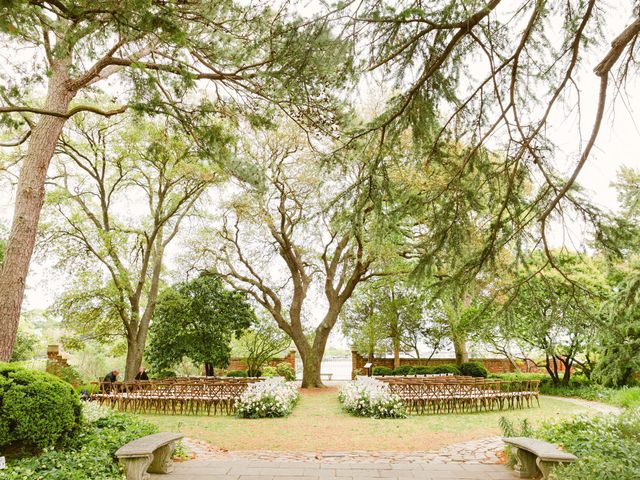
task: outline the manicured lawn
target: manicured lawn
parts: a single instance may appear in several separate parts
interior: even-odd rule
[[[501,434],[498,423],[500,417],[505,415],[511,419],[517,420],[526,418],[535,423],[545,419],[560,418],[574,414],[588,412],[585,408],[556,399],[540,399],[541,406],[523,410],[469,414],[457,414],[422,416],[413,416],[400,420],[381,420],[351,417],[341,411],[335,387],[317,391],[304,392],[291,417],[280,419],[247,420],[224,416],[197,416],[145,415],[144,417],[159,426],[161,430],[181,432],[190,437],[205,440],[221,448],[231,450],[329,451],[362,450],[393,451],[433,450],[454,443]]]

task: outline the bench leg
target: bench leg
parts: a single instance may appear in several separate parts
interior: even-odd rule
[[[148,456],[132,458],[122,458],[120,461],[124,468],[127,480],[148,480],[151,476],[146,472],[153,459],[153,455],[148,455]]]
[[[545,479],[549,478],[549,474],[550,472],[554,467],[562,464],[562,462],[556,462],[542,461],[539,457],[536,461],[538,467],[542,473],[543,474],[543,478]]]
[[[153,460],[148,468],[148,472],[153,473],[159,473],[164,474],[173,472],[173,466],[172,455],[177,443],[174,441],[155,450],[153,456]]]
[[[516,454],[518,461],[516,468],[516,471],[520,478],[536,478],[538,475],[538,470],[536,462],[537,457],[532,453],[528,451],[516,447]]]

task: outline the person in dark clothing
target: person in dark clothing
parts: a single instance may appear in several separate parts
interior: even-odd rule
[[[135,380],[149,380],[149,378],[144,367],[141,367],[135,378]]]
[[[117,381],[117,378],[119,374],[119,370],[114,370],[110,372],[104,377],[103,382],[101,385],[103,391],[105,392],[109,392],[111,391],[113,387],[111,384]]]

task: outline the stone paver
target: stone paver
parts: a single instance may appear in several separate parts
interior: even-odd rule
[[[463,480],[511,480],[517,478],[511,470],[502,465],[451,463],[423,462],[403,463],[332,463],[322,460],[290,462],[283,461],[237,460],[194,460],[177,464],[173,473],[166,475],[151,475],[151,480],[323,480],[401,479],[428,480],[458,479]]]
[[[264,451],[235,451],[231,452],[219,449],[203,441],[185,438],[185,443],[188,449],[192,451],[197,459],[206,460],[276,461],[321,461],[332,464],[351,463],[365,463],[384,464],[425,462],[448,463],[487,464],[496,464],[500,462],[499,453],[505,448],[499,437],[492,437],[450,445],[438,451],[384,452],[358,451],[296,452]]]
[[[175,471],[169,475],[152,475],[151,479],[160,480],[359,480],[365,479],[428,480],[460,479],[465,480],[509,480],[517,478],[512,471],[499,463],[498,453],[504,447],[498,436],[451,445],[439,451],[421,452],[371,452],[367,451],[329,452],[225,451],[198,440],[185,439],[185,444],[197,459],[176,464]]]

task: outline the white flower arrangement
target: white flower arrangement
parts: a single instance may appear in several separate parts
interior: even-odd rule
[[[378,418],[407,418],[406,410],[399,396],[392,394],[387,384],[371,377],[358,377],[357,380],[347,383],[340,388],[339,395],[339,399],[343,406],[344,410],[354,415],[358,416]]]
[[[259,382],[250,384],[247,388],[241,395],[237,405],[237,413],[240,418],[247,418],[283,417],[290,414],[298,400],[299,396],[297,388],[293,382],[287,382],[281,377],[272,377]]]

